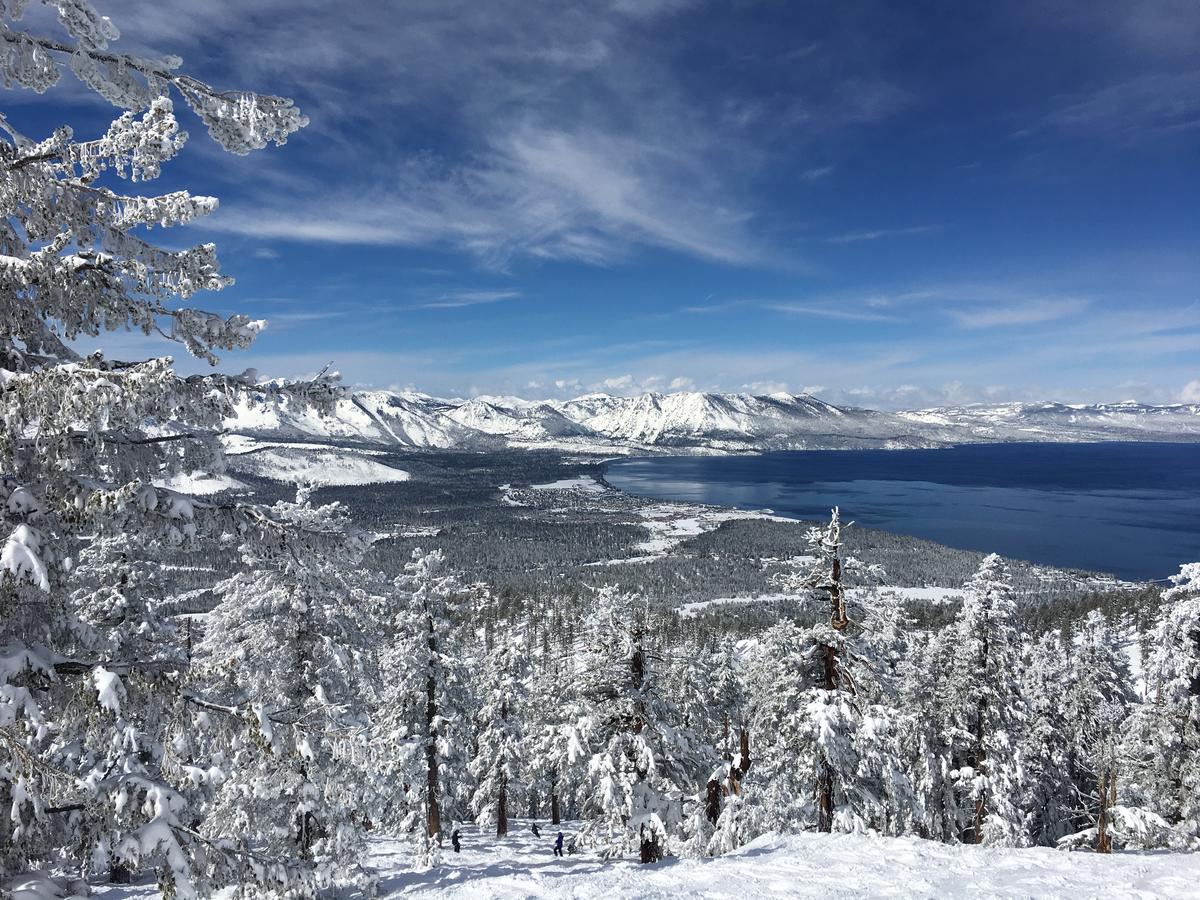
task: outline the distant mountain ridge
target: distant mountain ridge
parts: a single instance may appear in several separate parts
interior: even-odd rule
[[[328,417],[290,408],[286,401],[244,402],[226,425],[231,431],[298,439],[349,439],[394,446],[444,449],[557,448],[599,453],[616,451],[745,452],[792,449],[911,448],[994,441],[1054,441],[1165,440],[1200,441],[1200,405],[1149,406],[1130,402],[1094,405],[1051,403],[982,404],[893,412],[835,405],[809,395],[684,392],[623,397],[595,393],[564,401],[530,401],[512,397],[478,397],[467,400],[446,400],[415,392],[348,391]]]

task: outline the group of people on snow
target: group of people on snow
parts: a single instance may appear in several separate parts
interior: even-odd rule
[[[575,836],[571,836],[570,840],[566,842],[565,853],[564,852],[564,834],[560,829],[557,833],[553,848],[553,852],[556,857],[562,857],[566,854],[573,854],[577,852],[577,845]],[[452,846],[455,853],[461,853],[461,828],[455,827],[452,832],[451,839]],[[536,822],[531,824],[531,832],[536,837],[541,837],[541,833]]]

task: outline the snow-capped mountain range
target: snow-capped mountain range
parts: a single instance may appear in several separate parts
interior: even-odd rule
[[[347,439],[400,447],[482,449],[509,447],[571,449],[598,452],[669,450],[691,452],[747,452],[788,449],[933,447],[956,443],[1007,441],[1200,440],[1200,405],[1149,406],[1130,402],[1098,405],[1070,405],[1050,402],[960,406],[890,413],[861,408],[836,406],[809,395],[682,392],[669,394],[647,393],[632,398],[593,393],[567,401],[530,401],[513,397],[478,397],[468,400],[446,400],[414,392],[363,391],[346,393],[330,416],[292,409],[284,402],[245,403],[226,425],[234,432],[298,439]]]

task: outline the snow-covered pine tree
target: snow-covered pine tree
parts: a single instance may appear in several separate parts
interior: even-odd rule
[[[1026,701],[1028,717],[1022,735],[1021,754],[1025,778],[1020,803],[1024,816],[1027,839],[1035,846],[1056,846],[1060,839],[1075,831],[1074,822],[1078,810],[1076,791],[1072,776],[1073,756],[1072,725],[1064,699],[1071,692],[1071,666],[1059,632],[1055,631],[1043,635],[1029,646],[1021,680],[1021,689]]]
[[[90,677],[81,685],[73,679],[60,679],[50,685],[51,706],[58,711],[58,727],[64,739],[55,746],[50,765],[89,788],[61,836],[72,845],[77,835],[82,872],[127,882],[129,873],[121,857],[134,855],[162,803],[179,809],[186,804],[176,787],[184,777],[169,741],[170,729],[180,718],[179,686],[188,663],[176,629],[163,613],[168,604],[158,577],[160,551],[153,545],[136,546],[126,535],[97,538],[83,549],[69,576],[71,606],[78,614],[71,638],[60,645],[76,660],[112,660],[111,667],[90,667]],[[178,844],[169,832],[163,838]]]
[[[347,532],[347,524],[337,505],[314,507],[303,489],[294,503],[281,502],[271,511],[275,520],[297,526],[274,548],[251,543],[245,549],[246,568],[215,587],[219,603],[209,616],[196,655],[196,682],[204,699],[192,695],[191,703],[217,716],[206,746],[210,758],[224,769],[224,778],[207,811],[204,828],[207,833],[232,836],[254,851],[248,864],[261,892],[275,887],[288,896],[309,895],[362,875],[359,864],[367,806],[365,769],[370,651],[377,640],[364,613],[382,602],[368,592],[372,582],[358,564],[367,544]]]
[[[784,621],[767,631],[749,673],[750,723],[758,742],[755,763],[745,783],[744,809],[740,812],[744,837],[773,830],[861,831],[871,829],[893,834],[904,830],[911,817],[912,792],[897,742],[896,710],[883,699],[870,666],[846,635],[821,624],[805,630]],[[832,691],[825,686],[830,645],[837,655],[839,681]]]
[[[958,797],[952,777],[949,740],[951,711],[945,684],[952,670],[953,644],[935,635],[910,635],[907,653],[898,666],[898,705],[901,713],[897,720],[897,738],[913,790],[914,802],[913,830],[922,837],[954,843],[959,839],[961,816]]]
[[[0,395],[0,520],[4,530],[0,569],[0,807],[12,811],[0,833],[0,878],[59,859],[62,850],[89,841],[80,832],[83,822],[115,823],[131,799],[148,810],[146,824],[122,839],[123,854],[143,866],[162,865],[172,890],[185,898],[196,891],[196,866],[213,867],[225,851],[204,844],[179,806],[179,796],[158,789],[126,792],[80,781],[76,771],[58,769],[54,756],[68,746],[75,760],[104,758],[129,722],[115,703],[145,668],[132,658],[65,658],[76,645],[80,617],[64,574],[92,536],[124,533],[142,544],[195,542],[212,519],[218,530],[240,531],[264,521],[256,511],[196,501],[154,483],[172,472],[220,468],[220,449],[215,436],[235,393],[253,386],[249,375],[177,377],[167,359],[125,362],[76,354],[72,342],[112,331],[159,332],[210,362],[217,351],[247,347],[261,326],[244,316],[221,317],[172,302],[231,283],[220,273],[212,244],[167,251],[148,242],[147,229],[183,225],[214,210],[217,201],[180,191],[143,197],[121,189],[122,182],[150,181],[185,145],[168,95],[173,91],[201,117],[217,141],[236,154],[283,141],[306,122],[288,100],[237,91],[221,91],[178,71],[179,59],[155,60],[114,51],[117,29],[85,0],[53,0],[62,34],[22,30],[23,2],[0,7],[6,86],[45,91],[56,83],[63,67],[125,112],[96,140],[79,141],[65,125],[45,138],[29,139],[10,118],[0,115]],[[57,700],[69,682],[107,702],[107,726],[81,731]],[[152,692],[161,659],[134,693]],[[327,399],[328,385],[318,384],[311,392]],[[160,742],[143,734],[144,746]]]
[[[391,825],[417,837],[417,857],[432,866],[439,859],[439,850],[453,820],[464,814],[471,795],[468,766],[471,700],[467,696],[463,669],[465,662],[460,630],[452,620],[463,621],[463,605],[472,592],[447,568],[441,551],[424,552],[418,549],[389,590],[383,613],[392,637],[380,656],[383,682],[377,719],[376,768],[390,792],[384,804]]]
[[[712,773],[705,786],[704,815],[713,826],[717,824],[723,807],[731,798],[741,794],[741,782],[749,768],[749,735],[746,722],[745,690],[733,646],[726,642],[709,651],[703,659],[703,665],[708,674],[704,701],[707,708],[708,743],[715,748],[715,754],[720,763],[719,768]]]
[[[826,596],[830,621],[802,630],[780,624],[770,631],[750,676],[753,731],[759,740],[754,781],[765,787],[766,827],[814,827],[819,831],[876,829],[891,832],[910,815],[911,789],[895,747],[894,711],[878,667],[869,660],[869,647],[860,639],[861,625],[852,623],[848,612],[845,577],[849,573],[877,579],[883,570],[842,556],[842,526],[838,509],[834,508],[828,526],[811,528],[807,535],[810,554],[806,562],[777,579],[784,589],[799,594],[815,591]],[[765,806],[755,799],[760,815]]]
[[[1112,852],[1112,810],[1116,803],[1119,762],[1118,753],[1119,735],[1131,708],[1136,702],[1128,660],[1115,634],[1100,610],[1091,610],[1078,629],[1071,658],[1065,714],[1071,736],[1071,772],[1076,794],[1076,832],[1085,831],[1097,852]]]
[[[1019,803],[1022,786],[1018,747],[1026,714],[1017,679],[1020,669],[1020,649],[1012,619],[1015,609],[1009,571],[1000,557],[994,554],[986,557],[965,587],[965,598],[956,622],[942,633],[940,640],[951,641],[953,656],[949,678],[945,679],[943,703],[949,712],[947,736],[962,814],[959,837],[963,842],[1018,846],[1025,838]]]
[[[500,640],[488,655],[477,691],[481,704],[477,713],[476,754],[469,768],[477,784],[470,803],[478,824],[495,825],[497,837],[507,835],[509,810],[520,802],[523,796],[526,760],[529,756],[523,721],[532,712],[527,706],[530,669],[527,650],[520,641]]]
[[[1200,848],[1200,563],[1188,563],[1171,579],[1173,586],[1163,592],[1164,608],[1153,638],[1153,652],[1146,666],[1148,700],[1129,717],[1122,748],[1125,773],[1117,789],[1122,803],[1109,811],[1113,821],[1112,838],[1118,845],[1144,847],[1171,845],[1192,849]]]
[[[698,651],[686,644],[672,650],[663,687],[667,699],[677,712],[679,729],[697,737],[695,769],[692,783],[697,790],[684,798],[683,841],[678,845],[681,855],[698,856],[706,853],[722,804],[722,798],[737,781],[730,764],[721,756],[731,739],[739,686],[733,680],[732,668],[719,652]]]
[[[529,709],[538,711],[536,718],[525,725],[530,731],[530,756],[527,762],[528,780],[531,792],[536,792],[541,815],[549,814],[552,825],[559,825],[567,810],[576,809],[581,787],[586,775],[580,763],[586,756],[575,727],[583,713],[574,676],[564,676],[565,668],[557,666],[543,670],[533,680],[533,699]]]
[[[595,607],[584,624],[582,639],[577,652],[582,713],[575,727],[578,742],[586,753],[587,791],[583,799],[583,814],[590,819],[585,832],[607,857],[619,857],[636,849],[641,863],[659,862],[670,850],[669,840],[678,830],[682,816],[682,796],[695,791],[700,743],[686,728],[678,727],[679,713],[664,697],[653,666],[662,656],[651,643],[645,601],[606,587],[597,593]]]

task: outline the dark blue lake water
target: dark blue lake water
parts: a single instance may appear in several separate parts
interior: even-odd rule
[[[985,551],[1050,565],[1107,572],[1132,580],[1159,578],[1176,573],[1181,563],[1200,560],[1200,444],[1134,443],[1072,444],[979,444],[938,450],[886,451],[882,450],[781,452],[757,456],[640,458],[610,462],[605,478],[616,487],[641,496],[756,509],[769,508],[781,515],[810,519],[826,518],[831,506],[841,506],[843,517],[871,527],[922,537],[955,547]]]

